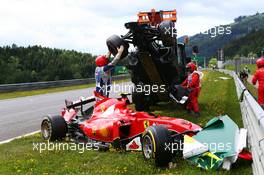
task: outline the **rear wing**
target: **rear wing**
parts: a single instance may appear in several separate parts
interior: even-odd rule
[[[163,21],[170,21],[174,22],[178,21],[177,20],[176,14],[177,15],[176,9],[175,9],[171,11],[157,11],[156,13],[155,9],[152,9],[151,12],[139,12],[138,15],[138,23],[141,24],[151,24],[152,26],[156,26],[156,25],[161,23]]]
[[[67,109],[73,108],[87,104],[95,101],[96,100],[94,96],[90,96],[92,97],[82,98],[79,100],[73,102],[71,101],[65,100],[65,104]]]

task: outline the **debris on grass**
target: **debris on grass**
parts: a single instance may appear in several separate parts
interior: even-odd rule
[[[227,80],[231,78],[228,77],[218,77],[223,80]]]

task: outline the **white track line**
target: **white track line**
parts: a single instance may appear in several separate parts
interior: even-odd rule
[[[36,131],[33,132],[29,133],[28,133],[24,135],[19,136],[11,138],[12,139],[5,140],[0,142],[0,146],[2,144],[8,143],[16,139],[17,139],[28,136],[33,135],[40,132],[40,130]]]

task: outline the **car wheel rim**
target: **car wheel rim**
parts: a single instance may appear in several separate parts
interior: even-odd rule
[[[51,131],[51,127],[50,122],[46,121],[45,120],[42,124],[41,129],[42,134],[44,139],[49,139],[50,137]]]
[[[153,146],[152,139],[147,135],[144,137],[143,148],[144,155],[146,159],[150,159],[152,156],[153,150]]]

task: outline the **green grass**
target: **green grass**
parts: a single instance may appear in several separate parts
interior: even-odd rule
[[[251,84],[252,83],[247,82],[246,81],[245,85],[248,90],[257,101],[258,95],[257,89]],[[241,66],[241,70],[243,70],[246,65],[250,71],[251,72],[249,73],[253,75],[255,72],[257,68],[258,67],[254,64],[242,64]],[[226,65],[225,69],[229,70],[233,70],[234,72],[235,68],[234,65]]]
[[[227,65],[226,64],[225,69],[234,71],[235,70],[235,66],[233,65]]]
[[[256,64],[242,64],[241,66],[241,70],[243,70],[246,65],[250,71],[250,74],[254,74],[257,68]]]
[[[154,165],[144,161],[142,154],[139,152],[128,152],[111,150],[110,152],[87,151],[82,154],[75,151],[45,151],[40,154],[37,150],[33,151],[32,142],[37,143],[42,142],[39,134],[16,140],[6,144],[0,145],[0,150],[1,154],[0,159],[0,174],[86,174],[129,174],[133,175],[138,174],[156,174],[165,175],[178,174],[182,175],[219,174],[235,174],[239,175],[252,174],[251,166],[250,162],[240,161],[233,165],[231,171],[205,171],[197,168],[181,158],[175,161],[175,165],[171,168],[156,168]],[[159,105],[151,108],[151,112],[162,115],[175,116],[175,117],[184,118],[204,126],[207,121],[215,116],[227,114],[240,126],[242,126],[242,122],[239,105],[236,94],[233,79],[225,80],[219,79],[219,76],[227,76],[215,71],[210,72],[206,71],[202,84],[202,89],[199,100],[201,111],[201,117],[198,119],[187,114],[185,110],[173,103],[162,103]]]
[[[52,88],[42,89],[27,91],[16,91],[12,92],[0,93],[0,100],[5,99],[15,98],[20,97],[36,95],[51,93],[66,91],[72,90],[83,89],[93,87],[95,86],[95,83],[89,83],[91,84],[76,85],[64,87]],[[120,80],[114,81],[117,83],[130,81],[129,79],[123,79],[125,80]]]
[[[239,104],[237,98],[234,81],[230,77],[226,75],[216,71],[205,71],[204,76],[202,82],[202,89],[199,98],[199,104],[201,113],[201,117],[197,120],[195,117],[191,116],[183,110],[181,106],[176,105],[172,103],[164,104],[164,107],[160,105],[153,108],[158,113],[160,112],[166,115],[171,116],[179,116],[193,122],[197,122],[201,125],[203,125],[209,120],[213,117],[226,114],[233,118],[234,121],[242,127],[242,121]],[[231,79],[225,80],[219,79],[221,76],[228,77]]]
[[[251,84],[248,82],[246,82],[245,85],[247,89],[256,100],[258,99],[258,93],[257,88],[256,88]]]
[[[258,98],[258,94],[257,90],[253,85],[248,82],[246,82],[245,85],[248,90],[252,95],[256,100]],[[253,75],[255,72],[257,68],[258,67],[254,64],[242,64],[240,68],[241,68],[242,71],[246,65],[250,71],[250,75],[251,74]],[[235,69],[234,65],[226,65],[225,69],[234,71]]]
[[[250,71],[250,74],[254,74],[257,68],[258,67],[254,64],[241,64],[240,69],[243,70],[246,65]],[[235,70],[235,66],[233,65],[227,65],[226,64],[225,69],[234,71]]]

